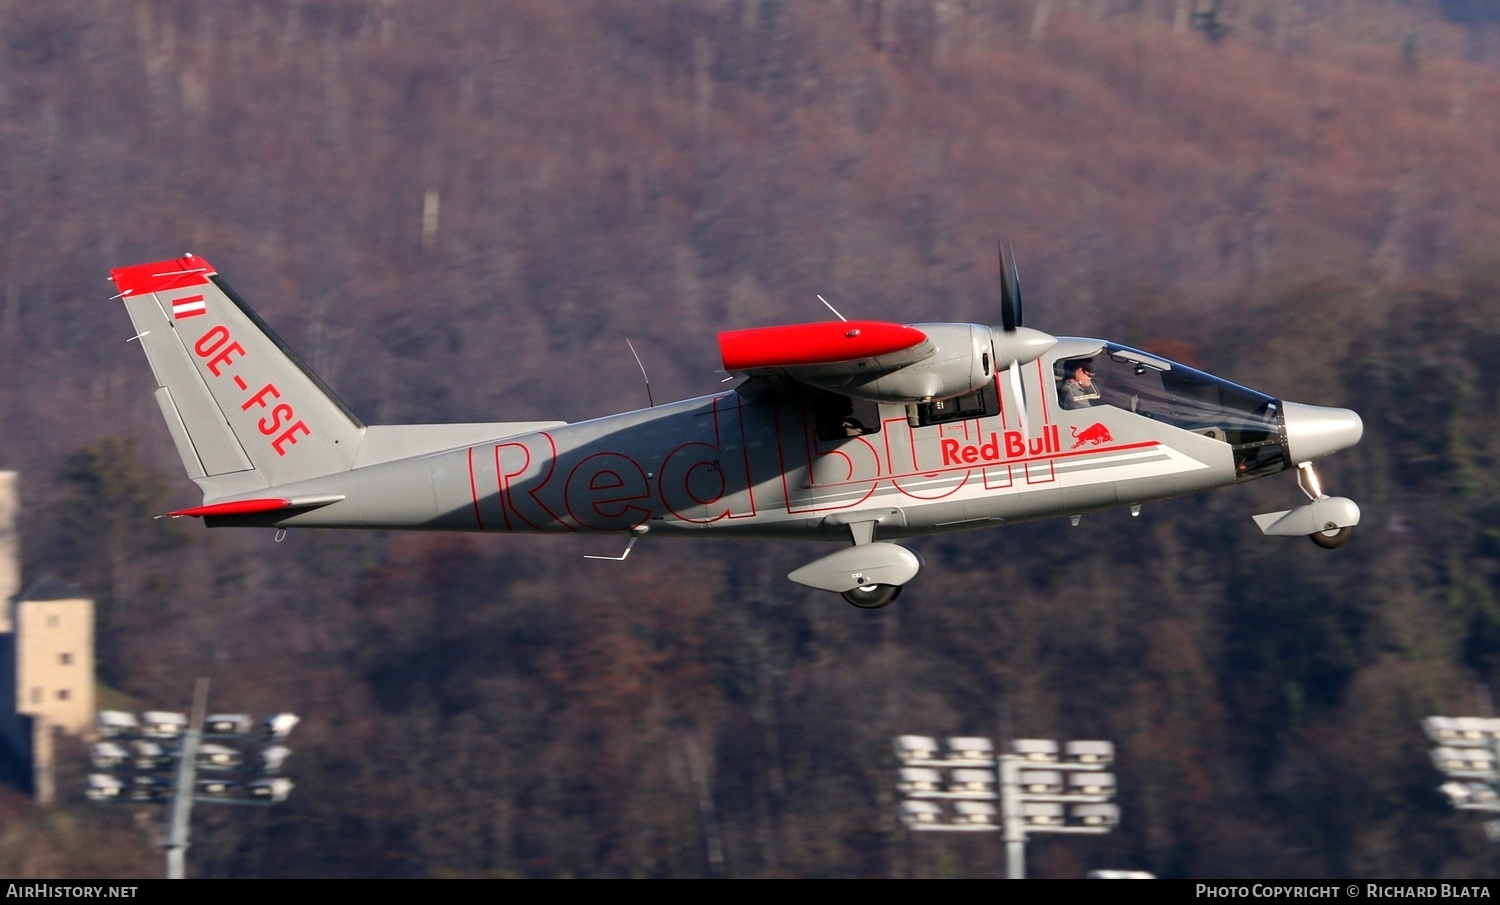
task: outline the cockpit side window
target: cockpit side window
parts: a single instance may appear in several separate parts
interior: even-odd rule
[[[1179,364],[1111,343],[1087,359],[1066,359],[1058,361],[1055,374],[1058,383],[1059,403],[1064,410],[1105,404],[1223,441],[1233,447],[1238,476],[1246,479],[1288,467],[1280,431],[1279,405],[1274,398]]]
[[[813,407],[817,433],[820,439],[830,441],[866,435],[879,432],[881,425],[879,407],[876,403],[832,393],[819,392],[814,400]]]
[[[1068,410],[1090,407],[1101,401],[1101,395],[1095,380],[1096,374],[1093,357],[1060,360],[1055,367],[1055,378],[1057,385],[1058,401],[1060,408]]]
[[[1107,352],[1087,359],[1075,359],[1059,361],[1055,375],[1058,382],[1059,405],[1066,410],[1102,405],[1114,406],[1149,418],[1173,423],[1172,412],[1164,387],[1160,370]]]

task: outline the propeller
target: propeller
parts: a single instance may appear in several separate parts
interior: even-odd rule
[[[1012,249],[1007,263],[1007,242],[999,245],[999,275],[1001,286],[1001,305],[1002,327],[1005,333],[1014,336],[1022,324],[1022,307],[1018,274]],[[1023,442],[1030,442],[1029,409],[1024,393],[1024,388],[1020,373],[1020,361],[1013,356],[1007,367],[1013,398],[1017,401]]]
[[[1002,326],[998,334],[992,328],[992,343],[995,349],[997,362],[1005,361],[1013,397],[1017,402],[1020,413],[1020,425],[1023,438],[1029,442],[1030,435],[1028,410],[1019,366],[1035,360],[1057,343],[1056,337],[1023,326],[1021,293],[1013,249],[1009,249],[1008,242],[999,245],[999,271],[1001,286],[1001,306]]]
[[[1002,325],[1005,332],[1012,334],[1023,325],[1020,287],[1012,248],[1007,262],[1007,243],[999,245],[999,274],[1001,283]]]

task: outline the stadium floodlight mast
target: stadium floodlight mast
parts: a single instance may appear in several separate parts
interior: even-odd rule
[[[1430,754],[1434,764],[1448,779],[1438,788],[1456,809],[1476,811],[1493,815],[1500,814],[1500,761],[1500,718],[1482,717],[1451,717],[1431,716],[1422,721],[1424,732],[1436,746]],[[1492,818],[1484,822],[1485,833],[1491,842],[1500,842],[1500,818]]]
[[[290,713],[277,714],[261,722],[258,732],[250,717],[243,714],[206,714],[208,679],[197,680],[192,716],[158,710],[136,715],[119,711],[103,711],[96,716],[96,730],[101,740],[91,745],[91,758],[96,771],[87,777],[86,796],[93,801],[168,804],[170,813],[166,845],[166,876],[172,879],[184,878],[192,803],[267,805],[284,801],[294,788],[291,780],[280,774],[291,751],[283,743],[300,718]],[[267,741],[273,743],[259,752],[259,760],[246,757],[247,750]]]
[[[906,826],[913,831],[1000,832],[1006,844],[1008,878],[1025,878],[1025,844],[1031,833],[1103,834],[1119,823],[1119,807],[1111,801],[1116,789],[1115,776],[1107,770],[1113,762],[1114,746],[1110,741],[1094,740],[1058,741],[1039,739],[1012,740],[1008,752],[997,755],[992,740],[981,737],[947,738],[946,753],[932,737],[905,735],[894,740],[899,766],[898,791],[902,794],[901,817]]]

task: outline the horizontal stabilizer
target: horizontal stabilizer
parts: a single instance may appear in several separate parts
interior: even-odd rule
[[[260,498],[229,501],[189,508],[168,513],[169,517],[215,517],[256,514],[282,510],[319,508],[345,499],[344,494],[307,497],[275,498]]]

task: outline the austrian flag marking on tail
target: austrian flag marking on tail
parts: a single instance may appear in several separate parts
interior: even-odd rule
[[[180,320],[205,314],[207,310],[207,306],[202,295],[195,295],[180,298],[173,301],[172,305],[174,320]]]

